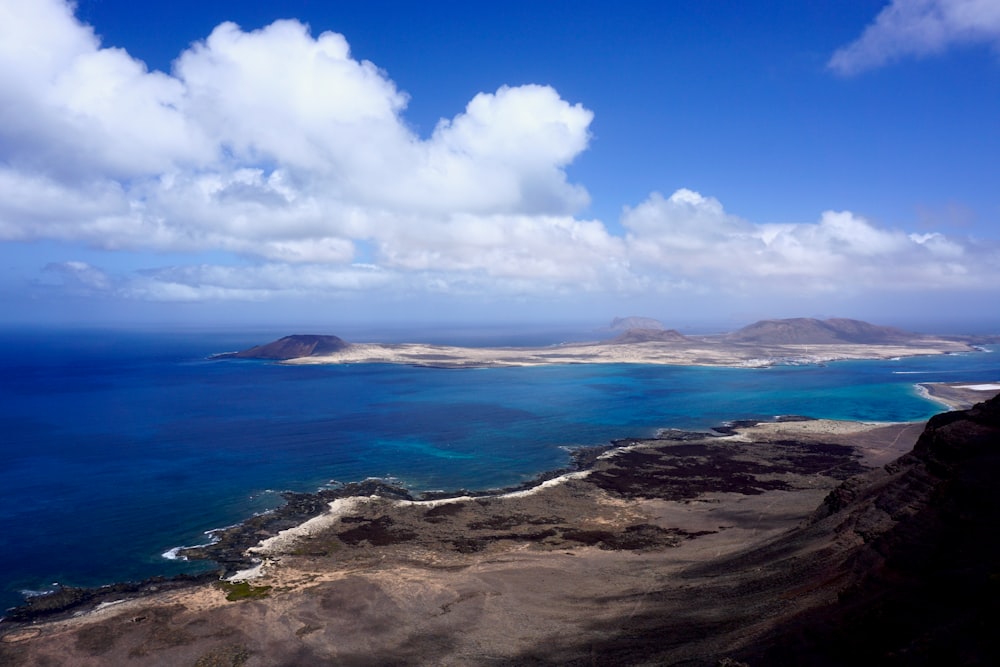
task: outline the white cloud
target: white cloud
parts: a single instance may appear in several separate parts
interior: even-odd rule
[[[919,235],[883,229],[850,212],[825,211],[816,223],[784,224],[754,224],[727,213],[718,201],[688,190],[679,190],[667,199],[655,192],[641,204],[624,212],[621,222],[627,231],[628,255],[635,271],[657,274],[664,280],[733,292],[764,289],[778,293],[798,293],[892,289],[937,289],[983,287],[1000,278],[1000,249],[985,245],[973,246],[933,233]]]
[[[292,266],[278,263],[237,267],[206,265],[171,267],[145,271],[129,277],[118,290],[118,296],[134,299],[156,301],[207,301],[224,300],[257,301],[286,296],[335,296],[339,293],[358,293],[378,290],[396,281],[396,276],[373,267],[357,266],[331,266],[320,264]]]
[[[384,233],[370,244],[374,263],[348,263],[342,258],[352,251],[334,243],[273,241],[270,246],[271,261],[238,266],[201,265],[169,266],[116,276],[82,262],[67,262],[46,267],[70,291],[149,301],[262,301],[289,297],[321,300],[357,294],[374,301],[418,300],[430,294],[482,297],[558,297],[582,294],[633,297],[683,293],[742,297],[765,294],[770,298],[882,292],[989,289],[1000,280],[1000,246],[949,238],[938,232],[910,233],[880,227],[848,211],[822,213],[817,222],[790,224],[752,223],[727,212],[719,201],[684,188],[667,197],[655,193],[622,215],[625,237],[612,236],[602,223],[565,217],[456,215],[446,220],[414,217],[404,220],[393,217],[385,224]]]
[[[564,169],[588,144],[592,112],[563,100],[548,86],[526,85],[477,94],[460,114],[440,122],[430,138],[418,138],[401,118],[408,99],[374,63],[352,59],[345,37],[328,31],[315,37],[298,21],[280,21],[249,33],[228,22],[178,56],[172,73],[152,72],[121,49],[102,48],[92,29],[79,23],[63,0],[40,0],[30,3],[3,3],[0,18],[0,200],[0,240],[44,239],[79,241],[105,248],[177,251],[221,250],[283,262],[344,264],[353,261],[357,242],[372,242],[403,266],[420,254],[439,263],[436,268],[496,273],[501,263],[514,256],[534,277],[573,278],[544,257],[548,238],[571,267],[588,261],[595,250],[586,230],[599,226],[569,217],[589,202],[585,189],[568,181]],[[496,244],[522,243],[521,247],[482,247],[470,256],[468,238],[492,227]],[[428,255],[420,244],[404,250],[404,239],[439,238],[443,242]]]
[[[474,96],[462,111],[440,121],[429,137],[416,136],[403,119],[408,97],[373,63],[353,59],[344,36],[328,32],[315,37],[297,21],[280,21],[249,33],[227,22],[180,55],[171,73],[152,72],[122,49],[106,49],[63,0],[0,2],[0,241],[59,240],[124,251],[229,253],[238,257],[240,266],[171,266],[126,274],[73,261],[51,264],[46,275],[72,290],[146,300],[258,300],[290,295],[312,298],[342,294],[653,294],[677,290],[745,292],[752,289],[799,293],[862,288],[923,289],[995,285],[1000,258],[996,249],[931,232],[917,235],[882,228],[848,211],[823,213],[816,222],[784,225],[753,223],[726,212],[719,200],[685,189],[666,197],[657,193],[622,214],[623,235],[613,234],[602,222],[577,217],[588,201],[586,189],[567,180],[566,168],[589,145],[593,113],[544,85],[507,86]],[[981,26],[989,8],[976,3],[936,3],[932,8],[951,26]],[[897,2],[862,39],[878,46],[880,34],[912,14],[911,5]],[[868,45],[857,53],[893,53]],[[946,34],[973,34],[971,27]]]
[[[376,239],[378,258],[387,267],[404,270],[466,272],[501,278],[517,278],[555,283],[569,283],[584,289],[595,289],[606,285],[606,281],[625,272],[625,246],[621,239],[611,236],[601,222],[582,221],[566,216],[495,215],[485,216],[458,214],[445,220],[412,219]]]
[[[850,75],[882,66],[909,56],[924,56],[939,53],[955,45],[985,43],[1000,49],[1000,3],[995,0],[893,0],[890,5],[883,9],[858,39],[836,51],[827,65],[837,74]]]

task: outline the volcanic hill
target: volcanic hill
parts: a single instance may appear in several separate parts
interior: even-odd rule
[[[653,342],[678,343],[691,343],[693,340],[673,329],[661,329],[633,328],[626,331],[608,342],[614,344],[629,344]]]
[[[781,319],[762,320],[722,337],[728,342],[775,345],[806,344],[883,344],[904,343],[920,336],[892,327],[878,326],[860,320],[837,318],[822,320],[811,318]]]
[[[330,354],[344,350],[350,347],[349,343],[336,336],[330,335],[307,335],[299,334],[286,336],[278,340],[237,352],[216,355],[215,358],[283,360]]]

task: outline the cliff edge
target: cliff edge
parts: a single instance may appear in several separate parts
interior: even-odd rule
[[[804,664],[822,654],[825,664],[932,665],[1000,664],[1000,640],[991,621],[1000,615],[1000,534],[996,529],[1000,515],[1000,498],[995,487],[1000,476],[1000,399],[1000,395],[969,410],[939,414],[930,420],[912,451],[879,471],[847,480],[827,497],[803,532],[809,534],[832,532],[840,544],[857,544],[830,576],[844,581],[835,603],[818,607],[791,619],[740,654],[751,664]]]

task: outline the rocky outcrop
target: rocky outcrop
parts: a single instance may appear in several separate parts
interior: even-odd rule
[[[1000,396],[966,411],[941,414],[931,419],[913,450],[877,473],[850,479],[829,495],[803,531],[808,534],[834,533],[841,545],[855,543],[834,573],[843,579],[836,603],[815,608],[783,624],[740,655],[751,664],[804,664],[817,655],[825,656],[823,664],[929,665],[934,664],[1000,664],[1000,639],[991,624],[1000,611],[1000,536],[996,529],[1000,515],[1000,496],[995,485],[1000,477]]]
[[[863,344],[885,344],[902,343],[913,340],[919,336],[891,327],[878,326],[863,321],[841,318],[822,320],[809,318],[762,320],[723,337],[727,342],[771,345],[780,344],[836,344],[840,343]]]
[[[273,342],[253,347],[239,352],[216,355],[215,358],[257,359],[272,360],[283,360],[313,356],[320,356],[334,353],[348,348],[350,344],[337,336],[329,335],[290,335]]]

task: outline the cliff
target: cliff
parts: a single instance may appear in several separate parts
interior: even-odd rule
[[[942,414],[932,418],[912,451],[878,472],[848,480],[828,496],[803,532],[809,534],[832,531],[840,543],[857,542],[833,573],[845,581],[834,604],[824,605],[792,619],[742,653],[753,664],[803,664],[818,655],[824,656],[824,664],[1000,664],[1000,642],[992,622],[1000,611],[1000,534],[996,529],[1000,515],[1000,497],[995,488],[1000,475],[1000,395],[969,410]]]

